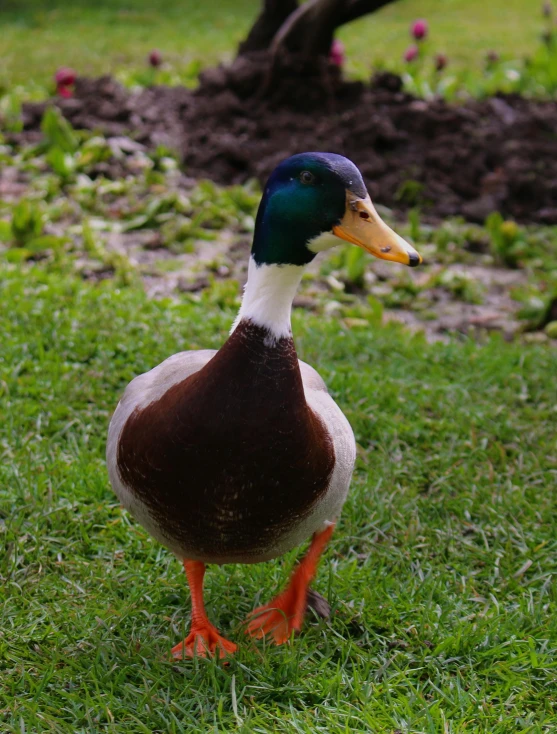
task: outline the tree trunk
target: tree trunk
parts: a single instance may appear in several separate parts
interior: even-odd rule
[[[260,51],[268,49],[274,37],[284,23],[291,14],[297,10],[298,4],[297,0],[264,0],[263,8],[251,29],[247,37],[240,45],[238,51],[238,55],[242,55],[254,51]]]
[[[298,7],[297,0],[264,0],[264,7],[245,41],[240,45],[239,54],[257,50],[270,50],[275,57],[281,49],[301,54],[309,59],[318,56],[327,56],[337,28],[362,16],[375,11],[396,0],[309,0]]]

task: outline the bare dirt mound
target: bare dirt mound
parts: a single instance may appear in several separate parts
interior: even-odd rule
[[[432,217],[459,215],[473,221],[482,221],[494,209],[523,222],[557,223],[557,102],[528,100],[512,94],[459,105],[417,99],[403,92],[400,78],[389,73],[377,74],[369,85],[343,80],[337,69],[325,63],[309,66],[295,57],[281,62],[270,76],[268,56],[257,54],[239,58],[233,65],[206,70],[197,89],[154,87],[133,95],[110,78],[78,79],[74,99],[56,101],[67,118],[78,128],[98,129],[109,135],[132,134],[140,141],[152,145],[164,143],[180,150],[188,175],[210,178],[222,184],[241,183],[255,176],[263,182],[279,160],[294,153],[309,150],[323,150],[345,154],[358,164],[375,201],[400,211],[416,205]],[[23,137],[36,134],[45,105],[25,105]]]

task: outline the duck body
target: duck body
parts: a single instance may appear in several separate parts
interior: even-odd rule
[[[107,446],[107,463],[111,484],[122,503],[150,534],[182,559],[192,595],[191,633],[171,651],[176,658],[233,653],[237,645],[222,637],[208,619],[203,602],[203,582],[206,563],[256,563],[276,558],[311,537],[310,547],[294,571],[286,588],[267,604],[251,613],[246,630],[255,639],[268,634],[280,645],[301,629],[312,578],[346,499],[355,460],[355,441],[350,425],[314,369],[298,359],[291,331],[291,305],[306,265],[320,252],[345,239],[384,259],[415,265],[421,260],[417,252],[381,221],[371,202],[358,169],[342,156],[311,152],[290,157],[276,168],[267,184],[257,216],[246,285],[240,310],[228,339],[218,351],[206,350],[178,353],[130,383],[111,420]]]
[[[107,459],[111,482],[121,502],[150,533],[179,557],[216,564],[261,562],[280,556],[337,519],[347,494],[355,458],[355,440],[348,421],[329,394],[317,371],[298,359],[291,335],[269,344],[267,329],[242,319],[220,351],[205,350],[179,353],[132,381],[117,408],[109,429]]]

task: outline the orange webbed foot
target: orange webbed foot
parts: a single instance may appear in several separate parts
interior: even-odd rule
[[[299,632],[302,626],[305,609],[305,589],[303,595],[297,594],[295,589],[290,588],[269,603],[254,610],[248,617],[247,634],[256,639],[260,639],[266,636],[271,636],[277,645],[283,644],[289,640],[293,632]]]
[[[333,531],[335,525],[331,524],[323,531],[315,533],[307,553],[293,572],[289,583],[285,590],[269,603],[254,610],[248,617],[248,622],[246,633],[255,638],[260,639],[268,635],[272,636],[277,645],[283,644],[290,639],[292,632],[300,632],[307,606],[309,585],[316,572],[318,561]]]
[[[200,657],[213,657],[217,656],[222,659],[236,652],[237,648],[236,644],[228,640],[220,635],[214,626],[209,623],[208,624],[194,628],[184,640],[173,647],[171,651],[172,656],[177,659]]]
[[[184,640],[173,647],[171,651],[172,656],[176,659],[193,658],[197,656],[202,657],[216,657],[223,658],[234,653],[237,649],[237,645],[221,636],[208,619],[205,610],[203,600],[203,582],[205,571],[205,564],[197,561],[184,560],[184,567],[190,587],[192,598],[192,621],[190,633]]]
[[[272,603],[268,605],[260,607],[250,614],[246,633],[257,640],[267,636],[272,636],[276,645],[282,645],[290,639],[292,631],[299,631],[299,627],[294,626],[283,610],[279,610]]]

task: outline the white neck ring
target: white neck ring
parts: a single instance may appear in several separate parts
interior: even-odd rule
[[[271,338],[270,342],[275,342],[284,337],[291,335],[291,312],[292,302],[302,277],[304,266],[291,265],[263,264],[258,265],[251,255],[248,268],[248,280],[246,284],[240,310],[232,328],[232,332],[241,320],[245,319],[267,329]]]

